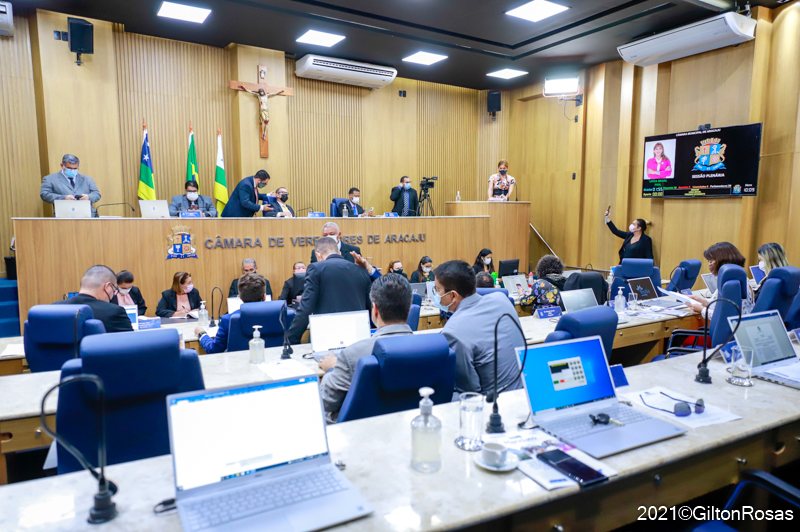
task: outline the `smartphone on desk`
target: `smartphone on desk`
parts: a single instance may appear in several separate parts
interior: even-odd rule
[[[546,463],[571,479],[577,482],[582,488],[596,484],[608,480],[606,476],[560,450],[552,450],[537,455],[538,459]]]

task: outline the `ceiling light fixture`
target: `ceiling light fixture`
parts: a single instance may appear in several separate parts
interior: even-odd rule
[[[560,13],[569,9],[569,7],[564,6],[545,0],[535,0],[507,12],[505,14],[534,22],[538,22],[542,20]]]
[[[528,72],[521,71],[512,69],[503,69],[498,71],[486,74],[488,76],[495,77],[505,79],[510,79],[514,78],[528,74]]]
[[[416,63],[424,65],[430,65],[438,62],[442,60],[447,59],[448,56],[444,55],[436,54],[425,52],[420,51],[410,56],[403,58],[403,61],[408,62]]]
[[[168,2],[164,1],[162,4],[157,15],[163,17],[197,23],[203,23],[212,10]]]
[[[313,30],[309,30],[302,36],[298,38],[296,42],[321,46],[330,47],[336,44],[345,38],[344,36],[323,32]]]

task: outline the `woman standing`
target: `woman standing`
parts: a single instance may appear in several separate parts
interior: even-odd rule
[[[423,256],[419,262],[417,270],[412,273],[410,283],[418,283],[434,281],[435,277],[432,268],[432,259],[428,256]]]
[[[662,143],[658,142],[654,145],[653,152],[653,157],[647,161],[646,170],[647,179],[667,179],[671,177],[672,171],[670,160],[664,153],[664,148]]]
[[[605,222],[611,232],[618,237],[625,240],[619,251],[620,263],[626,258],[647,259],[653,259],[652,239],[644,233],[646,229],[646,221],[643,219],[637,219],[631,222],[628,233],[617,229],[610,218],[610,209],[605,212]]]
[[[504,201],[508,201],[515,187],[515,181],[513,177],[507,174],[508,170],[508,164],[506,160],[500,160],[498,164],[498,173],[492,175],[489,179],[489,184],[487,192],[488,196],[488,199],[496,198],[500,198]]]
[[[482,271],[490,273],[494,273],[495,271],[494,266],[492,262],[492,251],[484,247],[480,252],[476,258],[475,262],[473,266],[473,270],[476,275]]]

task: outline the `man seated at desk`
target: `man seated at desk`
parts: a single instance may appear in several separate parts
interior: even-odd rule
[[[350,252],[355,252],[360,255],[361,251],[359,247],[351,245],[342,241],[342,235],[338,225],[333,222],[327,222],[322,229],[322,237],[330,237],[336,240],[337,243],[338,253],[349,262],[354,263],[354,260]],[[312,250],[310,264],[316,263],[317,261],[315,250]]]
[[[219,321],[219,327],[215,337],[211,338],[207,333],[203,327],[196,327],[195,330],[199,342],[207,354],[212,354],[226,351],[231,317],[241,311],[237,310],[232,313],[223,315]],[[243,303],[262,302],[266,300],[266,290],[268,283],[262,275],[257,273],[244,273],[237,281],[238,286],[237,291]]]
[[[185,181],[185,194],[172,197],[171,203],[169,207],[170,216],[179,216],[180,212],[191,211],[197,211],[201,212],[203,217],[218,217],[218,212],[214,207],[214,203],[211,197],[199,195],[199,186],[197,182],[193,180]]]
[[[304,281],[306,270],[306,265],[302,262],[298,262],[293,265],[293,275],[284,283],[282,291],[277,299],[287,301],[290,305],[303,295]]]
[[[375,342],[381,338],[410,335],[413,333],[407,322],[411,304],[411,286],[405,278],[395,275],[387,275],[379,278],[372,285],[370,291],[371,307],[370,311],[372,320],[378,328],[372,337],[355,343],[335,354],[331,353],[319,361],[319,367],[325,372],[320,385],[320,393],[326,414],[326,419],[330,422],[336,421],[343,402],[351,385],[354,372],[359,359],[365,356],[371,355]]]
[[[288,198],[288,190],[284,187],[279,187],[275,192],[275,196],[270,203],[273,209],[272,211],[265,211],[263,214],[264,217],[295,217],[292,207],[287,204]]]
[[[97,186],[92,178],[79,173],[79,160],[75,155],[66,154],[62,157],[61,170],[57,173],[48,175],[43,178],[40,190],[40,196],[43,201],[52,204],[57,200],[72,200],[89,201],[93,204],[99,201],[101,197]]]
[[[257,273],[258,269],[255,259],[251,258],[247,258],[242,261],[241,270],[243,275]],[[229,289],[228,297],[235,297],[239,296],[239,291],[238,284],[241,278],[238,278],[233,280]],[[268,280],[265,279],[266,285],[266,294],[272,298],[272,291]]]
[[[132,324],[125,311],[120,305],[110,303],[118,291],[116,275],[110,268],[102,265],[95,265],[88,269],[81,279],[79,294],[68,299],[52,303],[56,305],[86,305],[91,308],[94,319],[100,320],[103,324],[107,333],[133,331]]]
[[[349,197],[347,201],[340,204],[338,208],[338,216],[343,218],[345,209],[348,211],[348,217],[356,216],[361,217],[365,216],[372,217],[374,212],[370,211],[365,214],[364,208],[359,205],[360,199],[360,190],[354,187],[349,190]]]

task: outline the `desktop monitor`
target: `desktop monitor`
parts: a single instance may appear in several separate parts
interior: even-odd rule
[[[501,278],[506,276],[517,275],[519,266],[519,259],[512,259],[508,260],[501,260],[499,264],[498,271],[498,277]]]

